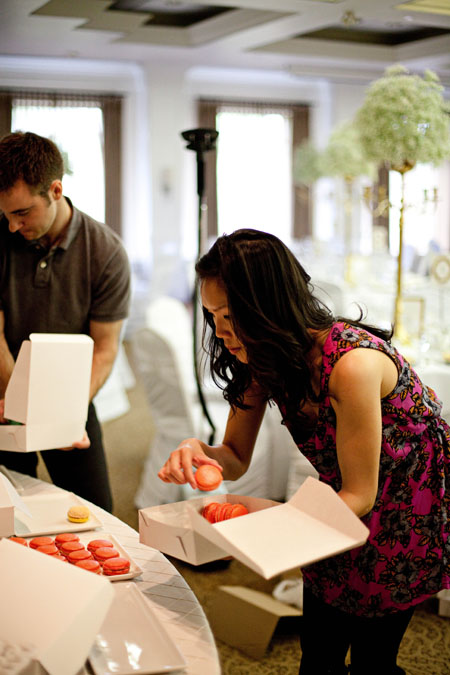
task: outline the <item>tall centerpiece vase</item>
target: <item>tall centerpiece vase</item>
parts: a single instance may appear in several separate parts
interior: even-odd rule
[[[361,147],[358,131],[350,120],[341,123],[332,130],[322,156],[322,164],[324,173],[343,184],[344,192],[342,213],[343,217],[342,229],[344,250],[344,279],[349,285],[353,285],[357,282],[355,274],[355,258],[359,251],[359,236],[357,210],[359,200],[356,196],[359,189],[360,180],[364,178],[372,181],[376,174],[375,166],[368,160]]]
[[[332,130],[326,145],[321,149],[315,148],[311,141],[306,141],[297,147],[295,155],[294,168],[294,178],[297,184],[311,185],[320,178],[333,178],[336,182],[335,199],[339,220],[342,220],[341,231],[344,253],[344,276],[346,283],[355,284],[354,271],[355,240],[358,236],[355,225],[355,207],[358,201],[356,197],[359,179],[363,178],[373,181],[376,174],[376,167],[366,156],[361,147],[358,132],[351,120],[340,124]]]
[[[415,167],[410,164],[405,164],[400,167],[391,167],[400,173],[401,177],[401,194],[399,220],[399,242],[397,260],[396,283],[396,291],[394,305],[393,325],[395,326],[395,333],[399,340],[404,342],[408,342],[408,336],[403,321],[403,255],[404,223],[404,214],[406,206],[405,201],[405,174]]]
[[[406,341],[407,337],[402,320],[403,281],[402,260],[405,220],[405,174],[418,163],[427,163],[437,166],[450,155],[450,129],[449,104],[444,100],[439,79],[434,73],[427,70],[423,77],[411,74],[402,65],[395,65],[386,70],[384,76],[373,82],[369,87],[362,105],[355,116],[355,122],[363,149],[369,159],[379,166],[398,171],[402,178],[399,226],[399,245],[393,319],[394,336],[400,341]]]
[[[355,180],[353,176],[349,175],[345,175],[343,179],[345,191],[344,202],[344,226],[343,230],[344,252],[344,279],[347,284],[354,285],[355,281],[353,268],[354,248],[354,202]]]

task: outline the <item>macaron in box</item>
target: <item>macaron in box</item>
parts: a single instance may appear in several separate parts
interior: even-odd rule
[[[210,503],[214,502],[221,507],[226,502],[234,506],[241,504],[239,509],[244,515],[243,505],[247,508],[251,515],[252,511],[279,505],[272,500],[256,499],[251,497],[223,492],[214,494],[209,490],[201,496],[170,503],[147,507],[139,510],[139,528],[140,542],[158,550],[177,559],[185,561],[192,565],[200,565],[227,557],[228,551],[218,543],[212,541],[210,525],[214,525],[214,530],[221,529],[225,524],[227,532],[234,523],[244,523],[248,522],[248,516],[236,518],[236,510],[233,518],[229,518],[224,522],[207,520],[202,514],[203,509]],[[228,506],[221,508],[225,513],[234,511]],[[213,510],[218,507],[209,507]]]
[[[213,502],[209,502],[201,511],[202,516],[211,523],[215,523],[245,515],[249,513],[248,509],[243,504],[239,503],[221,502],[223,503]]]

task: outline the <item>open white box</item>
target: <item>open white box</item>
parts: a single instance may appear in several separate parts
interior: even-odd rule
[[[213,543],[208,536],[204,536],[197,531],[193,525],[190,507],[200,511],[209,502],[219,502],[244,503],[250,510],[263,509],[279,504],[273,501],[259,498],[244,497],[232,494],[219,495],[214,494],[198,498],[146,508],[139,510],[139,526],[140,542],[176,558],[194,565],[199,565],[219,559],[229,555],[223,548]]]
[[[14,510],[15,506],[13,499],[13,493],[14,489],[11,485],[8,490],[8,480],[0,473],[0,537],[9,536],[14,534],[15,523],[14,518],[15,514]]]
[[[0,425],[0,449],[19,452],[26,452],[71,446],[75,442],[83,438],[87,416],[93,351],[93,339],[86,335],[32,333],[29,340],[23,341],[6,390],[4,416],[16,424]]]
[[[35,659],[49,675],[74,675],[81,669],[87,658],[96,636],[106,616],[114,596],[113,586],[108,579],[88,572],[16,543],[3,539],[0,543],[0,594],[2,605],[0,616],[0,640],[13,645],[31,644],[34,648]]]
[[[201,564],[231,555],[266,579],[287,571],[362,545],[367,539],[369,530],[330,487],[309,476],[289,501],[283,505],[269,500],[230,494],[207,496],[182,502],[146,508],[139,511],[139,523],[140,541],[165,553],[195,565]],[[201,514],[202,508],[211,501],[220,502],[242,503],[249,509],[248,515],[213,524],[209,523]]]

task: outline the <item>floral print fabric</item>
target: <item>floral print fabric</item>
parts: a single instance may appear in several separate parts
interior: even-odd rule
[[[284,420],[299,448],[320,474],[320,480],[340,491],[341,481],[336,450],[336,418],[328,396],[328,383],[334,365],[347,352],[356,348],[369,348],[383,351],[395,362],[399,375],[397,385],[390,395],[381,400],[383,429],[378,491],[374,508],[361,520],[369,527],[370,534],[364,546],[305,567],[303,571],[304,581],[318,597],[344,611],[370,617],[405,609],[450,586],[450,524],[448,518],[450,507],[450,428],[440,416],[441,404],[434,391],[423,384],[409,364],[392,345],[362,329],[341,322],[334,325],[324,345],[321,381],[322,400],[314,433],[310,438],[302,438],[300,426],[295,420]]]

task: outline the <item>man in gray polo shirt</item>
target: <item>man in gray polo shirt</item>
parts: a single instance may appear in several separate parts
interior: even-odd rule
[[[101,431],[92,400],[109,375],[117,354],[123,321],[128,315],[130,295],[130,276],[128,258],[119,237],[109,228],[76,209],[68,198],[63,195],[62,180],[64,171],[61,153],[52,141],[32,133],[15,132],[0,140],[0,215],[0,421],[3,421],[3,403],[4,393],[22,342],[33,332],[87,334],[95,340],[86,437],[69,449],[45,450],[41,456],[54,483],[83,497],[111,512],[112,502]],[[20,453],[0,451],[0,464],[29,475],[36,475],[37,453]]]

